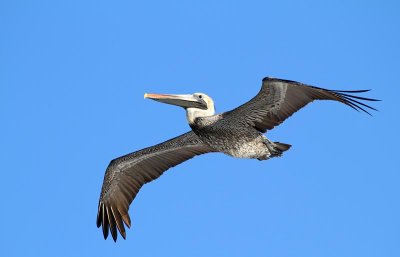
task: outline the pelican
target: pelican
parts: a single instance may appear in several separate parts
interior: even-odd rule
[[[102,226],[103,235],[106,240],[110,231],[114,242],[118,237],[117,229],[124,239],[126,239],[126,233],[124,225],[130,228],[131,222],[128,210],[131,203],[143,185],[156,179],[162,175],[164,171],[198,155],[214,152],[221,152],[232,157],[265,160],[280,156],[292,146],[289,144],[271,141],[262,134],[276,127],[301,108],[315,100],[332,100],[343,103],[356,110],[370,114],[367,109],[377,110],[360,101],[379,101],[377,100],[354,95],[370,90],[361,90],[345,91],[324,89],[288,80],[267,77],[262,80],[262,87],[258,94],[248,102],[230,111],[220,114],[215,114],[214,102],[211,97],[203,93],[198,93],[182,95],[164,94],[145,94],[144,98],[152,99],[159,102],[183,107],[186,111],[186,115],[191,131],[162,143],[140,150],[112,160],[106,169],[98,206],[97,227]]]

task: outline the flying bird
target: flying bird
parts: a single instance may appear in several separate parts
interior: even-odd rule
[[[97,227],[101,226],[105,240],[110,232],[115,242],[118,236],[117,229],[124,239],[126,238],[125,226],[130,227],[131,222],[128,210],[131,203],[143,185],[156,179],[162,175],[164,171],[198,155],[214,152],[221,152],[233,157],[266,160],[280,156],[292,146],[289,144],[271,141],[262,134],[276,127],[301,108],[315,100],[333,100],[344,104],[358,111],[362,111],[369,114],[368,109],[377,110],[361,101],[378,101],[378,100],[354,95],[370,91],[366,90],[345,91],[324,89],[293,81],[267,77],[262,80],[262,87],[258,94],[248,102],[230,111],[220,114],[215,114],[214,102],[211,97],[203,93],[198,93],[182,95],[166,94],[145,94],[144,97],[160,102],[183,107],[186,111],[186,115],[191,131],[162,143],[140,150],[112,160],[106,169],[98,206]]]

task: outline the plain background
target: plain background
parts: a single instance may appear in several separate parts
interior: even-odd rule
[[[333,256],[400,256],[399,159],[399,115],[400,5],[398,1],[100,1],[4,1],[0,2],[0,111],[1,209],[0,256],[224,256]],[[127,233],[127,240],[105,241],[95,223],[98,199],[105,169],[111,159],[184,133],[189,129],[182,109],[142,99],[144,93],[183,93],[204,92],[214,98],[218,112],[227,111],[247,101],[257,93],[265,76],[284,78],[332,89],[374,89],[363,96],[384,100],[371,104],[380,110],[371,117],[335,102],[316,102],[305,108],[267,135],[272,140],[293,144],[293,148],[280,158],[264,162],[234,159],[220,154],[209,154],[191,160],[165,173],[160,179],[143,187],[130,209],[133,226]]]

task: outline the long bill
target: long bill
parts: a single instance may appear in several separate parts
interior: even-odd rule
[[[207,103],[202,99],[190,94],[150,94],[146,93],[145,95],[144,93],[144,98],[151,99],[160,102],[173,105],[179,106],[185,108],[197,108],[206,110],[207,108]]]

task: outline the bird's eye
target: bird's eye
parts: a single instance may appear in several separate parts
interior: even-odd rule
[[[198,95],[198,96],[201,100],[202,96],[202,95]]]

